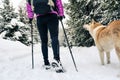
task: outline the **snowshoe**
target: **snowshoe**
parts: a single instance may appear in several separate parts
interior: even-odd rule
[[[51,69],[51,66],[49,65],[43,65],[43,67],[46,71],[47,70]]]
[[[51,64],[51,65],[53,69],[53,71],[54,69],[56,73],[64,73],[65,71],[60,61],[54,60]]]

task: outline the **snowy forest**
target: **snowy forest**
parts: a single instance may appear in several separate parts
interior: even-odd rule
[[[83,24],[88,23],[93,19],[105,25],[106,25],[110,22],[114,20],[116,20],[120,19],[120,0],[69,0],[69,4],[65,4],[66,12],[69,16],[69,20],[67,21],[67,25],[69,26],[68,30],[70,35],[69,36],[71,37],[69,37],[71,41],[70,41],[72,45],[81,46],[85,46],[89,47],[93,45],[94,45],[94,41],[93,40],[87,31],[82,28]]]
[[[24,44],[28,46],[29,44],[30,46],[31,40],[30,33],[30,29],[31,29],[29,24],[28,23],[28,19],[26,14],[25,5],[21,7],[19,7],[18,12],[15,12],[15,8],[14,10],[12,3],[11,5],[9,0],[3,0],[2,3],[3,5],[0,9],[0,37],[4,39],[15,41],[19,41]],[[37,41],[38,39],[37,34],[38,34],[35,27],[33,28],[35,28],[34,31],[34,39],[35,41],[33,42],[39,42]]]
[[[82,28],[83,24],[88,23],[93,19],[97,21],[102,23],[102,24],[106,25],[113,20],[116,20],[120,18],[120,5],[119,7],[120,1],[118,0],[68,0],[68,2],[63,4],[65,5],[64,6],[65,12],[68,18],[65,22],[68,27],[66,29],[67,34],[69,34],[68,36],[69,42],[71,45],[72,46],[85,46],[89,47],[94,45],[94,42],[92,38],[88,32]],[[2,5],[0,8],[0,36],[1,38],[10,40],[15,41],[19,41],[27,46],[31,44],[31,43],[30,28],[31,30],[29,23],[28,25],[28,20],[26,12],[26,5],[22,6],[19,7],[18,12],[15,12],[15,10],[9,0],[2,0]],[[34,19],[34,43],[36,43],[40,42],[38,32],[36,28],[36,24]],[[64,38],[64,34],[62,33],[62,29],[60,29],[61,45],[64,45],[64,47],[66,43]]]

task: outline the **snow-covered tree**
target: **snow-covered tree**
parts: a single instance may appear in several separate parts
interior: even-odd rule
[[[21,31],[22,29],[26,35],[27,33],[27,35],[30,39],[31,35],[31,27],[28,22],[30,20],[27,18],[26,7],[27,6],[23,5],[19,7],[19,14],[18,18],[20,22],[24,23],[26,25],[23,27],[21,27]],[[38,43],[40,41],[39,36],[39,34],[37,30],[36,24],[36,20],[33,20],[33,33],[34,37],[33,35],[34,43]]]
[[[27,34],[29,30],[28,29],[27,27],[29,26],[25,25],[25,21],[20,22],[22,21],[20,21],[18,16],[19,16],[17,12],[16,14],[12,5],[10,5],[10,1],[8,0],[3,0],[3,8],[0,8],[0,21],[1,19],[0,26],[0,37],[6,39],[17,41],[19,41],[26,45],[29,45],[30,43],[29,38]]]
[[[16,18],[17,17],[17,13],[14,12],[14,10],[13,6],[10,5],[10,1],[8,0],[3,0],[3,8],[0,8],[0,17],[1,15],[0,20],[1,20],[0,25],[0,33],[4,32],[5,30],[5,32],[9,30],[10,30],[11,26],[10,23],[12,19],[12,18]]]
[[[120,19],[120,5],[119,7],[120,1],[118,0],[69,0],[69,4],[65,4],[66,8],[67,11],[66,11],[69,16],[69,21],[68,19],[67,23],[69,27],[67,31],[69,31],[68,34],[71,34],[69,38],[71,39],[71,41],[72,45],[83,46],[90,46],[94,45],[94,42],[90,35],[87,31],[82,28],[83,24],[88,23],[93,19],[95,19],[97,21],[101,22],[103,24],[107,24],[111,21],[113,20]]]
[[[4,0],[3,3],[3,8],[0,8],[0,33],[4,31],[5,30],[4,26],[7,25],[8,25],[9,22],[10,24],[11,19],[17,17],[17,14],[13,12],[14,10],[12,6],[10,6],[10,4],[9,0]]]
[[[14,9],[12,5],[10,5],[10,1],[8,0],[3,0],[3,8],[1,8],[1,12],[0,13],[2,17],[4,20],[4,24],[8,24],[11,20],[12,18],[16,18],[17,17],[17,13],[14,12]]]

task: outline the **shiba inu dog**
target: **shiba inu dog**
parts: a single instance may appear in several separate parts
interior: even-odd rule
[[[92,21],[92,22],[88,24],[86,24],[82,27],[84,28],[89,31],[89,32],[93,38],[97,48],[98,48],[98,49],[100,56],[101,64],[104,65],[104,52],[106,53],[107,61],[108,65],[110,62],[110,52],[114,47],[116,52],[116,53],[119,59],[120,62],[120,20],[116,20],[111,22],[107,25],[106,26],[101,24],[102,23],[97,22],[93,20]]]

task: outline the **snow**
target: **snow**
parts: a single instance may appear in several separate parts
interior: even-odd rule
[[[16,26],[18,21],[16,20],[18,19],[13,18],[11,21],[11,25]]]
[[[7,32],[8,31],[5,31],[0,34],[0,38],[3,38]]]
[[[21,27],[21,26],[25,26],[25,24],[19,21],[15,18],[12,18],[11,22],[9,23],[13,26],[17,26],[17,25]]]
[[[43,62],[42,56],[40,48],[40,44],[38,44],[34,45],[34,58],[35,66],[33,70],[31,67],[31,46],[25,46],[25,45],[21,43],[16,41],[16,42],[0,39],[0,76],[0,80],[120,80],[120,67],[119,62],[116,55],[114,50],[112,50],[111,59],[111,64],[107,64],[103,66],[100,64],[99,55],[96,47],[93,47],[95,46],[89,48],[83,47],[73,47],[72,50],[76,63],[78,70],[78,72],[76,72],[70,55],[67,47],[62,47],[60,48],[61,56],[61,61],[64,67],[67,71],[68,72],[59,74],[52,71],[47,71],[42,68]],[[51,48],[49,48],[49,60],[52,61],[52,57],[53,57]]]

